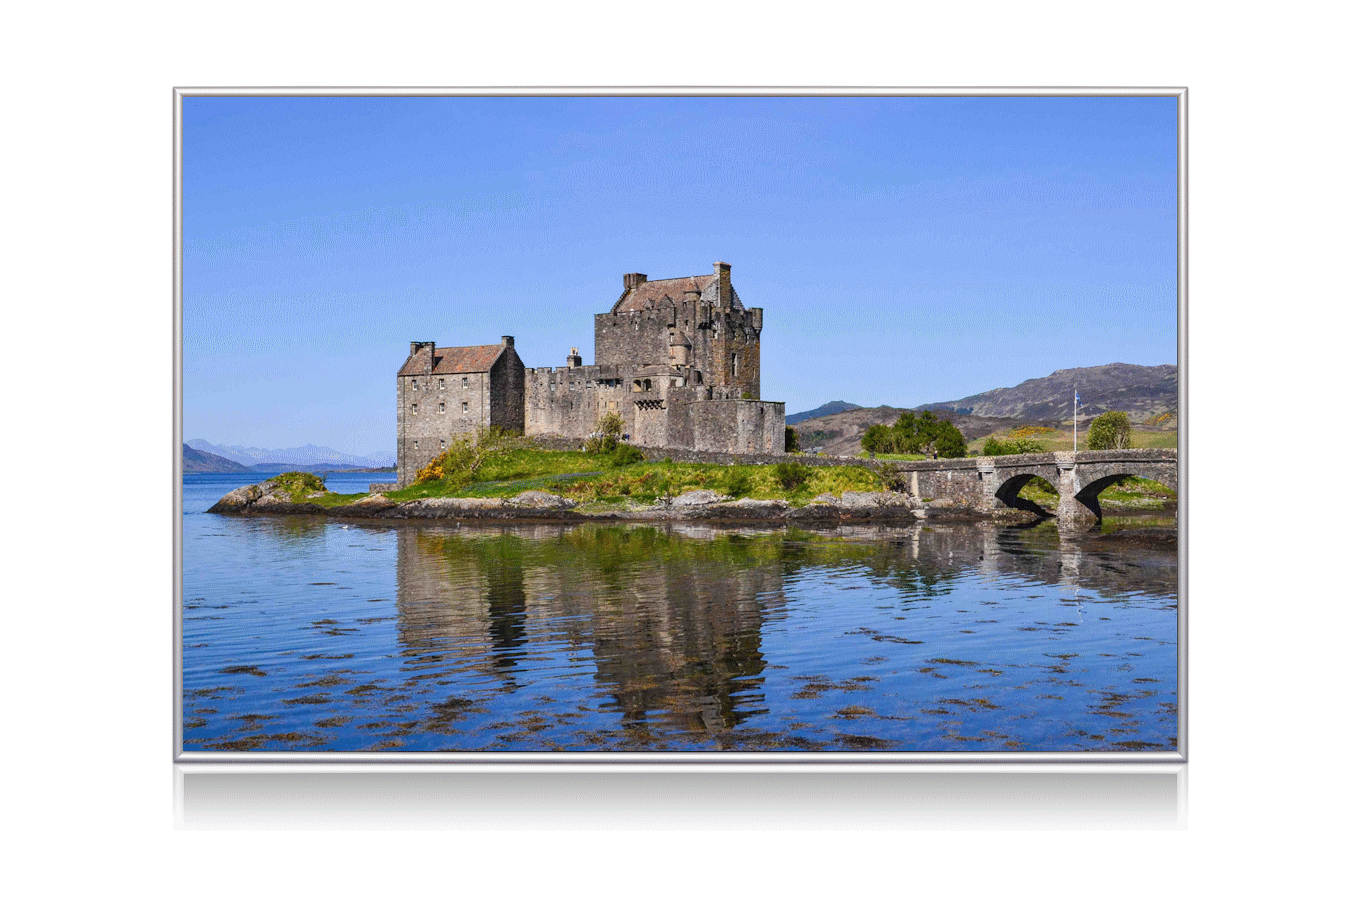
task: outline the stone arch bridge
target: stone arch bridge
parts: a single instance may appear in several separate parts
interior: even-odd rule
[[[908,491],[919,499],[946,499],[965,506],[991,511],[1007,508],[1025,508],[1047,513],[1017,495],[1034,476],[1042,477],[1060,492],[1056,515],[1061,523],[1094,522],[1102,517],[1098,495],[1119,478],[1128,474],[1154,480],[1178,492],[1178,451],[1173,449],[1127,449],[1102,451],[1070,451],[990,457],[974,457],[893,463],[909,474]]]

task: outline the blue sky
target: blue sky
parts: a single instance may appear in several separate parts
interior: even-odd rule
[[[1174,98],[508,98],[185,98],[183,102],[184,438],[276,448],[314,442],[355,454],[394,450],[394,376],[413,339],[447,345],[492,343],[511,333],[527,366],[563,365],[571,345],[592,362],[592,315],[610,309],[628,271],[663,278],[709,273],[715,260],[727,261],[744,304],[763,307],[762,395],[797,413],[830,400],[902,406],[957,398],[1068,368],[1122,362],[1152,365],[1177,362],[1176,107]]]

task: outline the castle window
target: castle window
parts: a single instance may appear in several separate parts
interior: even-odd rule
[[[737,353],[732,353],[732,375],[735,379],[738,374],[738,357]]]
[[[438,386],[439,390],[445,390],[445,378],[438,378]]]
[[[462,417],[468,415],[468,402],[462,402]]]
[[[419,445],[417,440],[413,440],[413,449],[415,450],[419,449]]]
[[[412,390],[416,391],[418,388],[418,383],[416,379],[413,379],[411,382]]]
[[[439,414],[444,414],[445,410],[445,403],[438,403],[438,410]]]
[[[462,378],[462,388],[464,389],[468,387],[468,376]]]
[[[439,441],[439,449],[444,449],[446,445],[444,439],[443,439]]]
[[[418,410],[418,404],[415,402],[411,404],[411,414],[416,415]]]

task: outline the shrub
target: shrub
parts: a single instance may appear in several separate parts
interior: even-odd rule
[[[785,426],[785,452],[798,452],[800,448],[796,430],[791,426]]]
[[[774,468],[774,476],[783,489],[790,491],[794,490],[806,483],[811,475],[810,468],[800,463],[790,462],[777,464]]]
[[[995,456],[1046,452],[1046,448],[1041,444],[1032,440],[1012,438],[1011,440],[1002,441],[990,436],[984,444],[981,452],[982,456]]]
[[[747,495],[751,493],[753,486],[751,478],[744,472],[732,472],[723,485],[723,491],[729,496],[736,499]]]
[[[619,446],[621,437],[624,431],[624,420],[617,412],[607,412],[598,419],[595,433],[586,440],[584,446],[585,451],[591,453],[611,453]]]
[[[891,463],[886,463],[879,466],[876,471],[880,479],[888,490],[896,492],[906,492],[909,485],[909,473],[899,465]]]
[[[1087,437],[1087,448],[1093,450],[1124,449],[1130,447],[1131,435],[1131,426],[1126,414],[1120,411],[1109,411],[1096,418],[1091,425]]]
[[[644,461],[644,454],[637,448],[628,444],[622,444],[612,452],[608,464],[613,468],[620,468]]]
[[[482,427],[475,432],[456,436],[442,453],[418,472],[415,484],[424,484],[436,481],[442,481],[452,485],[462,485],[473,481],[481,467],[490,460],[499,458],[521,446],[520,436],[495,428]]]

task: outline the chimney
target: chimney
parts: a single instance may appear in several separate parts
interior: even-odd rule
[[[724,307],[731,307],[732,303],[731,270],[731,265],[721,261],[717,261],[713,264],[718,283],[718,294],[717,305]]]
[[[502,336],[501,341],[501,346],[508,348],[514,348],[514,336]]]
[[[435,359],[435,342],[429,342],[413,341],[410,345],[410,356],[411,358],[426,349],[428,353],[426,369],[426,374],[431,374]]]
[[[628,273],[623,276],[624,287],[627,291],[631,289],[636,288],[647,281],[647,275],[640,273]]]
[[[571,348],[570,353],[567,358],[567,365],[569,369],[578,368],[582,366],[582,359],[577,348]]]

